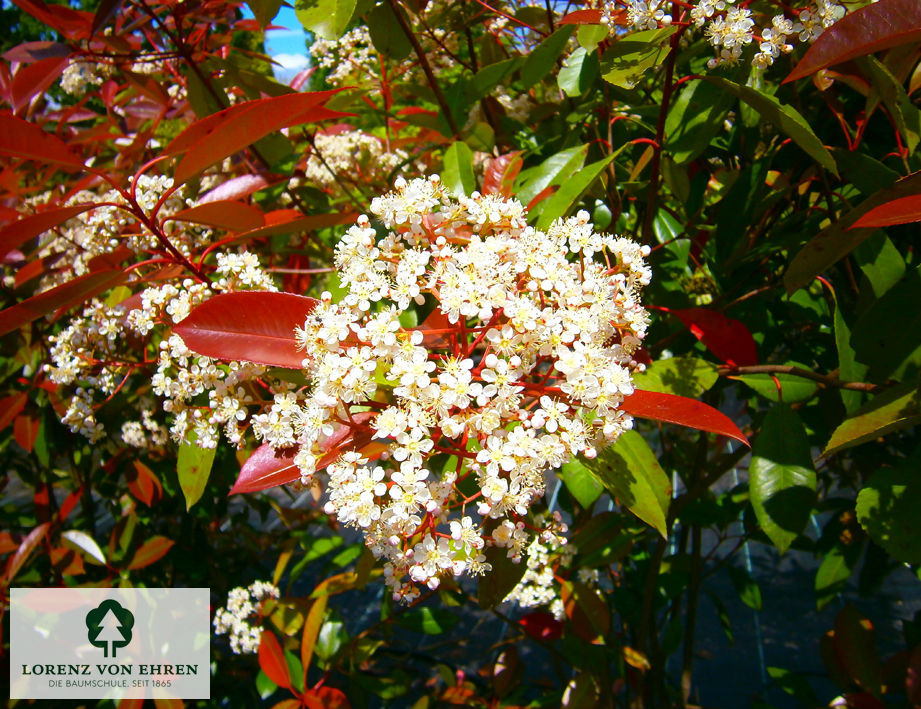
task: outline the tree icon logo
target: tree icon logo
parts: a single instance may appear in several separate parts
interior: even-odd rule
[[[129,644],[132,638],[132,628],[134,624],[134,616],[130,611],[122,606],[115,600],[107,599],[94,609],[87,613],[85,620],[88,630],[88,640],[94,646],[104,649],[105,657],[115,657],[117,648],[123,647]]]

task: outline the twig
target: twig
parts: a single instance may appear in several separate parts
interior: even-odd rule
[[[748,374],[787,374],[812,380],[828,386],[849,390],[868,392],[872,393],[881,390],[881,386],[867,382],[844,381],[836,377],[821,374],[790,365],[779,365],[768,364],[764,365],[734,366],[723,366],[718,369],[719,376],[734,376]]]

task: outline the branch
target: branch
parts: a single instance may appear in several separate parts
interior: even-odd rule
[[[460,132],[455,122],[446,99],[439,85],[428,61],[424,51],[414,33],[404,17],[399,10],[396,0],[387,0],[401,28],[413,47],[432,90],[454,136],[458,137]]]
[[[732,366],[723,366],[718,369],[719,376],[734,376],[748,374],[787,374],[812,380],[825,385],[843,389],[873,393],[882,390],[881,386],[867,382],[844,381],[836,377],[821,374],[790,365],[768,365]]]

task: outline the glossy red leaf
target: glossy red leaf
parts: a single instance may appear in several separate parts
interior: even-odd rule
[[[285,271],[283,275],[282,291],[293,293],[302,294],[309,288],[312,281],[311,266],[310,258],[306,254],[300,253],[291,253],[285,264]]]
[[[563,624],[554,617],[551,613],[544,611],[534,611],[523,616],[518,621],[527,635],[538,640],[551,642],[560,638],[563,632]]]
[[[291,684],[289,668],[281,646],[274,634],[266,630],[262,634],[258,652],[259,665],[264,673],[277,685],[281,687],[290,688]]]
[[[35,41],[23,43],[12,48],[3,54],[3,58],[9,62],[30,63],[53,57],[68,57],[71,53],[71,49],[65,44],[57,42],[47,41]]]
[[[60,165],[83,168],[83,160],[71,151],[62,140],[42,129],[38,126],[7,113],[0,113],[0,154]]]
[[[704,308],[692,308],[677,310],[661,308],[679,318],[696,338],[717,357],[730,365],[743,366],[757,364],[757,352],[755,342],[748,328],[740,321],[730,318],[716,311]]]
[[[236,481],[228,494],[256,492],[292,482],[300,478],[300,469],[294,464],[295,448],[285,452],[277,452],[268,444],[262,444],[243,465]],[[345,451],[359,448],[369,460],[377,459],[386,447],[383,443],[372,442],[373,431],[362,429],[356,434],[352,427],[342,426],[323,442],[327,452],[317,463],[316,470],[320,471]],[[360,427],[376,416],[376,412],[363,412],[352,415],[352,421]]]
[[[319,301],[315,299],[288,293],[254,291],[219,294],[196,307],[188,317],[174,327],[174,332],[182,337],[187,347],[198,354],[217,359],[245,361],[300,370],[305,354],[297,349],[294,331],[296,327],[303,327],[305,319]]]
[[[281,96],[251,101],[231,107],[191,125],[168,146],[166,153],[187,152],[176,169],[174,177],[177,183],[182,183],[202,170],[268,135],[285,127],[350,115],[325,109],[321,104],[339,90],[320,92],[286,94]]]
[[[36,417],[24,414],[17,417],[14,423],[14,438],[19,445],[29,453],[31,453],[37,438],[40,422]]]
[[[563,25],[572,24],[578,25],[593,24],[600,24],[602,19],[602,11],[599,9],[586,9],[575,11],[567,14],[560,20],[559,24]]]
[[[60,5],[56,4],[50,7],[40,0],[12,0],[13,4],[63,35],[68,38],[75,39],[85,39],[88,35],[92,20],[92,13],[78,11],[72,9],[66,5]]]
[[[306,690],[302,697],[304,706],[308,709],[350,709],[351,706],[346,696],[341,690],[330,687],[321,687]]]
[[[635,390],[634,394],[627,396],[620,409],[635,417],[663,421],[726,436],[748,445],[748,440],[731,419],[714,408],[696,400],[669,394],[640,390]]]
[[[866,227],[882,227],[921,221],[921,194],[916,194],[891,201],[872,209],[862,216],[848,228],[852,229]]]
[[[96,206],[92,204],[83,204],[48,210],[27,216],[7,225],[0,229],[0,256],[6,255],[10,251],[17,248],[29,240]]]
[[[14,111],[18,113],[37,95],[44,93],[60,76],[69,63],[69,59],[65,57],[49,57],[28,65],[20,67],[13,77],[11,88],[11,98]]]
[[[158,478],[148,466],[139,461],[133,461],[133,470],[129,469],[126,473],[129,491],[139,500],[149,507],[156,503],[162,497],[162,485]]]
[[[225,200],[236,200],[246,197],[255,192],[268,186],[266,178],[260,175],[243,175],[231,179],[221,184],[208,192],[199,199],[199,204]]]
[[[143,543],[135,552],[127,568],[131,570],[143,568],[152,565],[166,555],[175,543],[174,541],[163,536],[154,536]]]
[[[0,312],[0,335],[6,334],[24,325],[52,312],[68,309],[113,287],[126,280],[129,275],[121,270],[107,270],[84,275],[28,299]]]
[[[19,414],[23,411],[27,401],[27,394],[24,392],[7,396],[0,400],[0,432],[14,421]]]
[[[9,559],[3,581],[0,585],[7,586],[14,580],[17,573],[22,566],[47,533],[50,525],[50,522],[43,522],[35,527],[21,542],[15,554]]]
[[[490,160],[485,168],[482,191],[485,194],[499,194],[506,197],[511,196],[514,183],[523,165],[523,161],[520,150],[506,153]]]
[[[808,76],[826,67],[869,54],[903,44],[921,41],[921,4],[916,0],[882,0],[848,13],[819,36],[783,83]]]
[[[82,497],[84,489],[82,486],[69,494],[61,504],[58,510],[58,519],[62,522],[66,520]]]
[[[172,220],[189,222],[211,226],[232,231],[249,231],[264,226],[265,221],[262,212],[258,208],[243,202],[228,200],[221,200],[204,203],[179,212],[168,218]]]

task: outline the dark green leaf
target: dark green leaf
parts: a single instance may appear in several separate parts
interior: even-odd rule
[[[374,47],[383,55],[397,61],[402,60],[409,56],[412,51],[412,45],[404,32],[392,6],[387,2],[383,2],[373,9],[367,16],[367,26]],[[397,12],[403,12],[398,7]]]
[[[431,635],[437,635],[446,632],[455,626],[460,618],[452,612],[438,608],[423,607],[409,610],[397,616],[397,621],[400,626],[415,632]]]
[[[805,527],[815,500],[816,476],[804,427],[798,416],[785,404],[776,404],[766,416],[760,433],[753,446],[751,463],[749,469],[751,502],[761,528],[782,554]]]
[[[684,85],[667,114],[665,132],[666,136],[665,149],[677,163],[682,164],[689,162],[702,154],[710,144],[712,140],[722,128],[725,116],[733,104],[733,95],[708,82],[696,80]]]
[[[564,26],[542,41],[534,50],[529,53],[520,72],[522,86],[526,89],[531,87],[546,76],[554,67],[557,60],[563,52],[574,30],[574,26]]]
[[[574,98],[582,95],[592,86],[597,75],[599,66],[596,55],[580,47],[567,57],[564,61],[564,65],[557,77],[559,87],[566,95]]]
[[[918,473],[919,456],[917,452],[912,458],[896,468],[884,469],[873,474],[858,495],[856,509],[859,522],[874,541],[896,559],[906,563],[921,564],[921,517],[918,513],[918,501],[921,497],[921,478]]]
[[[624,38],[615,41],[601,57],[601,70],[603,78],[610,83],[625,89],[632,89],[638,84],[646,70],[661,65],[671,49],[669,39],[678,29],[677,25],[657,29],[631,33]]]
[[[564,183],[560,187],[546,203],[537,223],[536,227],[541,230],[546,229],[558,218],[565,216],[576,202],[598,177],[607,166],[619,154],[615,152],[599,161],[589,164]]]
[[[829,456],[841,450],[884,436],[889,433],[909,427],[921,422],[921,392],[916,383],[910,383],[883,392],[872,399],[853,416],[845,420],[833,433],[822,455]]]
[[[488,573],[478,578],[478,605],[484,609],[492,608],[501,603],[520,581],[527,569],[527,564],[523,562],[516,564],[509,559],[504,548],[490,547],[484,550],[485,557],[493,569]]]
[[[731,580],[740,598],[745,605],[757,611],[762,610],[762,596],[760,588],[747,571],[739,567],[733,566],[728,566],[728,572]]]

